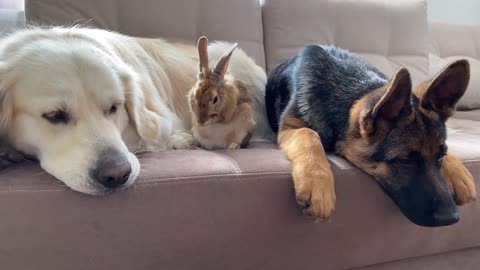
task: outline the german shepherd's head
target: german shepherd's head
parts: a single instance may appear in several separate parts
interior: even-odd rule
[[[350,126],[346,139],[340,143],[340,152],[349,160],[375,178],[408,218],[414,223],[424,226],[443,226],[456,223],[459,219],[458,210],[446,181],[441,172],[442,162],[447,152],[445,123],[455,110],[455,106],[466,90],[470,78],[468,61],[460,60],[449,65],[432,79],[418,86],[413,92],[409,72],[403,68],[399,69],[390,81],[383,87],[375,90],[357,102],[351,109]]]

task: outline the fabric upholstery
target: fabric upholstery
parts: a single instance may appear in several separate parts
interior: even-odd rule
[[[0,264],[8,269],[73,269],[84,269],[93,266],[99,269],[150,269],[154,266],[172,269],[343,269],[480,246],[480,236],[477,229],[480,219],[480,202],[461,208],[461,222],[453,226],[433,229],[419,227],[408,221],[394,204],[371,178],[341,158],[329,155],[336,179],[337,207],[332,220],[323,224],[316,224],[301,214],[294,201],[289,162],[273,144],[258,143],[245,150],[211,152],[200,150],[148,153],[141,156],[142,177],[131,189],[102,197],[91,197],[71,191],[33,164],[20,166],[3,171],[0,176],[0,215],[5,217],[0,224],[0,251]],[[452,152],[459,156],[478,179],[480,175],[480,148],[474,147],[480,136],[480,125],[462,127],[462,120],[452,119],[453,132],[449,137],[449,146]]]
[[[463,270],[476,270],[480,264],[480,248],[474,248],[470,249],[462,250],[454,252],[444,253],[428,256],[397,261],[389,263],[370,266],[366,267],[358,268],[354,270],[392,270],[415,269],[422,269],[427,270],[427,269],[450,270],[454,269]]]
[[[461,58],[465,58],[469,61],[471,70],[471,77],[467,91],[458,104],[458,110],[465,110],[480,109],[480,25],[474,26],[439,24],[432,24],[430,27],[432,41],[432,53],[430,56],[430,74],[432,75],[443,68],[449,63]]]
[[[263,18],[267,66],[268,73],[282,62],[291,57],[306,43],[331,44],[351,51],[363,57],[388,76],[392,75],[399,66],[406,66],[411,73],[414,84],[419,83],[425,79],[428,74],[428,61],[429,43],[425,1],[412,0],[402,1],[354,1],[342,0],[338,1],[318,0],[300,0],[296,1],[284,0],[266,0],[263,9]]]
[[[23,164],[0,172],[0,269],[57,269],[175,270],[190,269],[293,269],[312,270],[347,269],[368,266],[372,269],[476,269],[479,243],[480,201],[461,208],[461,222],[452,226],[432,229],[417,226],[408,221],[373,179],[340,157],[329,155],[336,181],[337,205],[333,218],[326,223],[316,224],[303,215],[295,202],[289,162],[273,143],[254,143],[247,149],[231,151],[173,151],[140,155],[142,167],[141,179],[130,189],[101,197],[93,197],[74,192],[43,171],[35,163]],[[424,80],[430,73],[428,57],[430,51],[425,0],[390,1],[262,0],[263,31],[259,0],[158,1],[96,0],[26,0],[27,20],[59,24],[72,23],[78,20],[131,35],[163,38],[192,42],[200,35],[207,35],[212,39],[239,41],[241,46],[262,65],[264,60],[263,33],[265,37],[267,67],[269,71],[296,52],[305,43],[334,44],[359,54],[390,76],[399,65],[405,65],[412,73],[415,84]],[[477,190],[480,185],[480,111],[457,112],[449,122],[449,149],[463,161],[477,180]],[[445,53],[455,39],[444,38],[433,52],[441,58],[462,55],[478,59],[478,55],[470,43],[457,52]]]
[[[456,111],[453,117],[455,118],[462,119],[472,120],[476,121],[480,121],[480,110],[471,110],[469,111]]]
[[[157,38],[161,37],[171,41],[196,42],[199,36],[205,35],[211,40],[221,40],[239,43],[239,47],[245,50],[260,66],[264,66],[264,55],[262,26],[260,5],[258,0],[189,0],[159,1],[141,0],[137,1],[123,0],[34,0],[26,0],[26,15],[29,23],[43,23],[60,25],[85,24],[116,31],[129,35],[136,36]]]

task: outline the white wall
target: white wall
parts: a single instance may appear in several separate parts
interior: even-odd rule
[[[0,0],[0,9],[8,9],[23,10],[24,8],[24,0]]]
[[[480,0],[428,0],[428,11],[429,21],[433,22],[437,22],[457,24],[471,24],[480,25]]]

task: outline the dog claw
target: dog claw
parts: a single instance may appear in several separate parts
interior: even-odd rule
[[[309,200],[297,200],[297,202],[301,207],[302,209],[306,209],[310,207],[311,205],[311,201]]]

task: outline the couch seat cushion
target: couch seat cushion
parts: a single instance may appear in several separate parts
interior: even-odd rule
[[[457,119],[463,119],[467,120],[480,121],[480,110],[472,110],[468,111],[456,111],[453,117]],[[480,125],[478,122],[477,125]],[[473,125],[475,124],[473,123],[472,123]]]
[[[295,202],[289,163],[272,143],[253,143],[249,149],[210,152],[201,150],[141,154],[142,172],[141,178],[132,188],[101,197],[91,197],[72,191],[44,172],[35,164],[24,164],[0,172],[0,239],[0,264],[7,269],[68,269],[73,264],[85,269],[93,265],[100,269],[149,269],[153,266],[161,266],[166,269],[190,269],[202,266],[206,269],[312,269],[312,261],[318,261],[322,269],[343,269],[479,246],[480,202],[476,202],[461,208],[461,221],[454,226],[430,229],[417,226],[408,221],[394,204],[371,178],[340,157],[329,155],[336,179],[337,205],[333,219],[323,224],[317,224],[302,215]],[[471,120],[451,119],[449,141],[450,150],[461,158],[476,178],[480,179],[479,125],[473,126]]]

